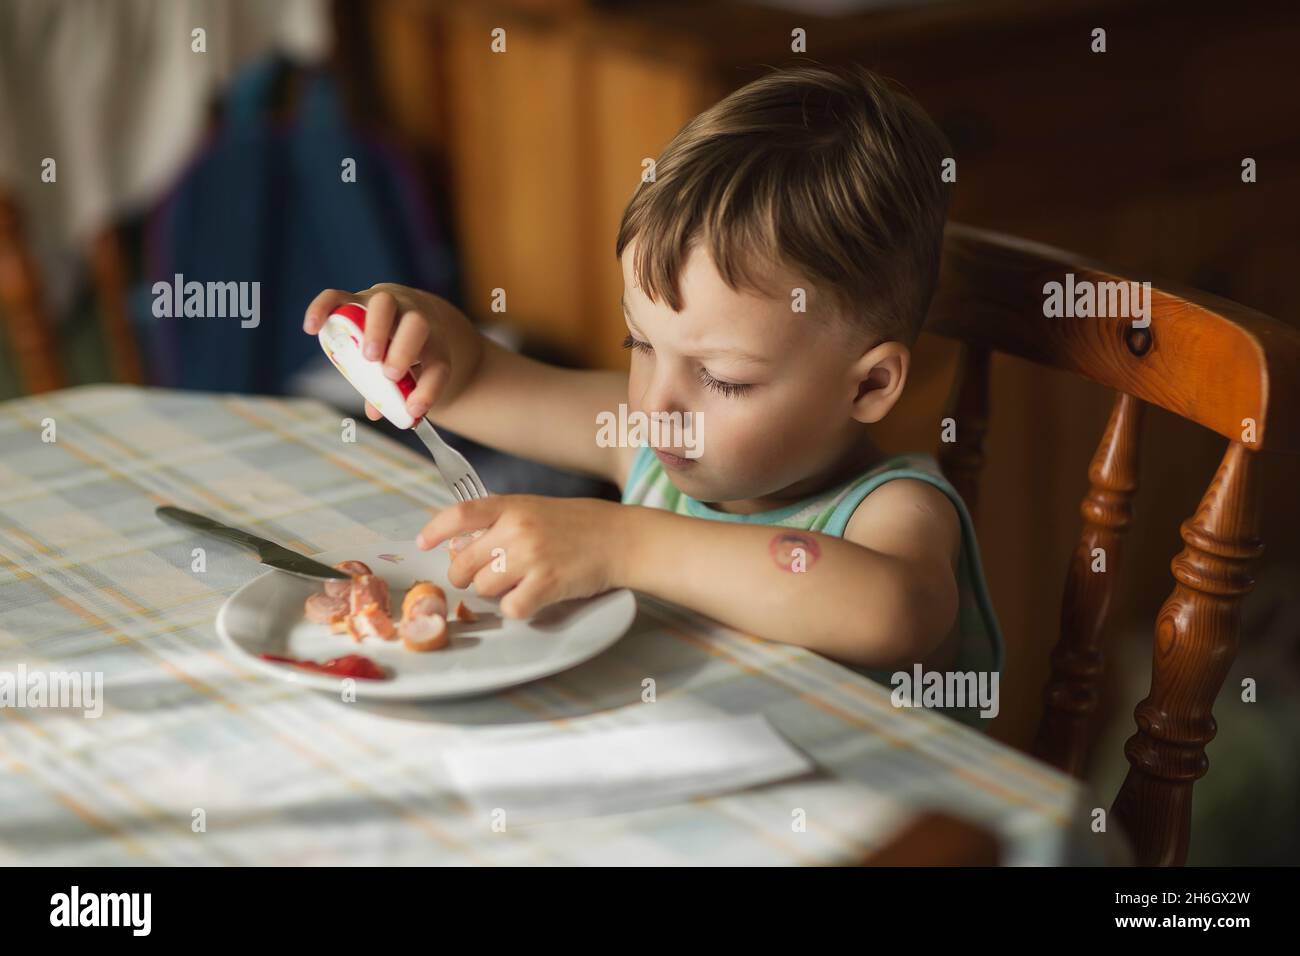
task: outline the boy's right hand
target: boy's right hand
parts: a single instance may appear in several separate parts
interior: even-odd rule
[[[357,303],[366,308],[363,354],[370,360],[384,359],[384,373],[391,381],[398,381],[410,370],[417,383],[407,399],[407,409],[417,420],[426,414],[443,395],[455,364],[449,325],[458,322],[468,324],[468,320],[450,303],[430,293],[394,284],[378,284],[365,291],[353,293],[330,289],[319,293],[308,306],[303,326],[305,333],[317,334],[330,314],[343,303]],[[381,414],[367,401],[364,406],[367,417],[376,422]]]
[[[361,352],[383,357],[385,374],[396,382],[410,369],[417,383],[405,403],[412,417],[426,416],[438,426],[498,450],[557,468],[592,475],[617,483],[623,482],[637,448],[608,448],[596,441],[597,415],[628,400],[627,372],[563,369],[527,357],[489,340],[457,307],[429,293],[397,285],[379,284],[356,294],[327,289],[312,300],[303,323],[304,331],[317,335],[332,311],[349,302],[368,309]],[[365,414],[374,421],[382,416],[368,404]]]

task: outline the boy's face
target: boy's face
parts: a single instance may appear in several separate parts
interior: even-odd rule
[[[680,275],[683,309],[679,313],[663,302],[653,303],[633,282],[634,243],[623,255],[625,317],[633,344],[629,382],[628,411],[702,414],[702,455],[690,459],[682,446],[655,449],[673,483],[684,493],[700,501],[736,503],[740,512],[753,500],[798,493],[799,484],[836,466],[851,442],[862,440],[861,425],[850,415],[859,386],[858,366],[866,346],[829,317],[818,315],[812,288],[797,276],[776,269],[766,276],[770,294],[730,289],[698,244],[692,251]],[[808,312],[794,312],[792,293],[798,287],[808,288]]]

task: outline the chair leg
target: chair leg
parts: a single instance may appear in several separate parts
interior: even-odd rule
[[[28,394],[61,388],[64,383],[64,374],[58,354],[52,323],[44,305],[38,269],[26,244],[20,212],[14,201],[0,194],[0,316],[4,321],[6,335],[13,351],[21,389]]]
[[[1218,731],[1211,708],[1237,653],[1240,599],[1254,587],[1249,566],[1264,550],[1258,538],[1259,504],[1256,455],[1239,442],[1231,443],[1194,516],[1183,523],[1181,533],[1185,546],[1171,564],[1176,586],[1156,618],[1151,691],[1133,712],[1139,730],[1124,746],[1131,767],[1112,808],[1112,816],[1132,840],[1138,862],[1143,865],[1184,865],[1189,851],[1192,785],[1209,770],[1204,748]]]
[[[110,227],[96,237],[91,246],[91,263],[98,293],[101,332],[108,354],[111,370],[116,381],[131,384],[139,384],[143,382],[140,354],[129,318],[127,269],[117,230]]]

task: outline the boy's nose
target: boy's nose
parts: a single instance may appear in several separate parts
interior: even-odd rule
[[[682,406],[676,395],[680,393],[668,377],[655,376],[646,386],[641,395],[640,409],[647,414],[664,413],[670,413],[674,411],[682,411]]]

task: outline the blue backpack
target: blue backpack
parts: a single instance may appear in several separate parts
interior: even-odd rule
[[[306,304],[323,288],[362,289],[384,280],[414,286],[456,299],[456,263],[410,170],[391,149],[348,128],[333,80],[323,71],[306,71],[295,114],[289,122],[274,122],[269,115],[276,89],[288,66],[271,59],[244,70],[229,89],[223,126],[186,172],[147,227],[146,284],[133,295],[133,313],[155,384],[200,390],[282,394],[293,374],[322,355],[315,339],[301,331]],[[229,317],[158,317],[175,303],[159,303],[155,283],[174,287],[178,273],[185,283],[260,283],[258,323]],[[344,160],[355,160],[355,182],[343,181]]]

